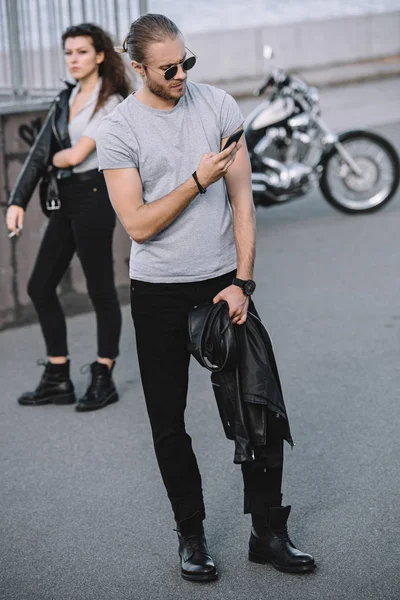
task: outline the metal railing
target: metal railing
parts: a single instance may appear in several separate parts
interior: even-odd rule
[[[120,44],[127,33],[131,22],[141,14],[147,12],[147,0],[0,0],[0,111],[19,106],[28,107],[49,99],[60,89],[60,78],[67,76],[61,45],[61,34],[68,26],[82,22],[92,22],[104,28],[112,37],[116,45]]]

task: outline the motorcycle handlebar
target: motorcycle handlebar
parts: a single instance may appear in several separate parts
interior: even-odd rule
[[[264,93],[268,87],[270,87],[275,81],[274,77],[271,75],[264,83],[261,87],[256,89],[254,92],[254,96],[258,97]]]
[[[277,85],[278,89],[280,89],[290,84],[291,80],[290,76],[286,75],[283,71],[272,75],[268,77],[268,79],[264,82],[262,86],[254,91],[254,95],[257,97],[263,94],[266,90],[268,88],[273,85]]]

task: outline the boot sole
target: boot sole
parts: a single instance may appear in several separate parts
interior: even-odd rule
[[[110,404],[117,402],[119,400],[119,396],[118,393],[115,393],[108,397],[106,401],[99,405],[93,406],[77,403],[75,410],[78,412],[87,412],[97,410],[105,407]]]
[[[182,572],[181,574],[182,578],[186,580],[186,581],[199,582],[207,582],[214,581],[218,579],[218,572],[212,573],[213,574],[195,575],[189,575]]]
[[[18,398],[18,403],[22,406],[41,406],[50,404],[59,405],[70,405],[76,403],[76,398],[74,392],[69,394],[61,395],[36,401],[25,401]]]
[[[316,567],[316,563],[311,563],[307,565],[291,566],[293,567],[287,566],[287,567],[280,565],[273,560],[262,555],[249,551],[249,556],[248,554],[249,561],[258,564],[264,564],[271,563],[274,568],[282,572],[293,573],[303,573],[313,571]]]

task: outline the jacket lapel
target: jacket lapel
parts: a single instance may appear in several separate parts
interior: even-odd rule
[[[55,124],[58,134],[65,148],[71,147],[68,130],[69,110],[69,100],[75,86],[67,82],[67,88],[63,90],[59,95],[60,99],[58,105],[57,116],[56,114]]]

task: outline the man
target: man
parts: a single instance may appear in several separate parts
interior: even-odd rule
[[[241,128],[244,120],[235,101],[223,91],[207,85],[188,82],[186,73],[196,63],[196,57],[185,47],[182,35],[174,23],[162,15],[146,14],[133,23],[124,45],[136,74],[142,78],[142,87],[118,106],[102,123],[97,138],[99,165],[103,169],[113,206],[132,241],[130,268],[132,310],[142,382],[159,466],[177,524],[182,576],[195,582],[217,579],[217,570],[207,548],[203,527],[205,515],[200,475],[189,435],[185,431],[184,416],[188,383],[188,313],[193,306],[209,300],[226,300],[233,323],[242,327],[246,320],[251,290],[255,252],[255,220],[251,188],[251,169],[244,140],[221,151],[228,137]],[[268,436],[268,443],[275,448],[270,465],[260,460],[244,463],[245,511],[252,514],[253,527],[250,542],[250,559],[257,562],[272,562],[278,569],[295,572],[309,571],[315,567],[313,558],[296,550],[287,536],[286,523],[290,507],[281,508],[282,440],[272,431]]]

